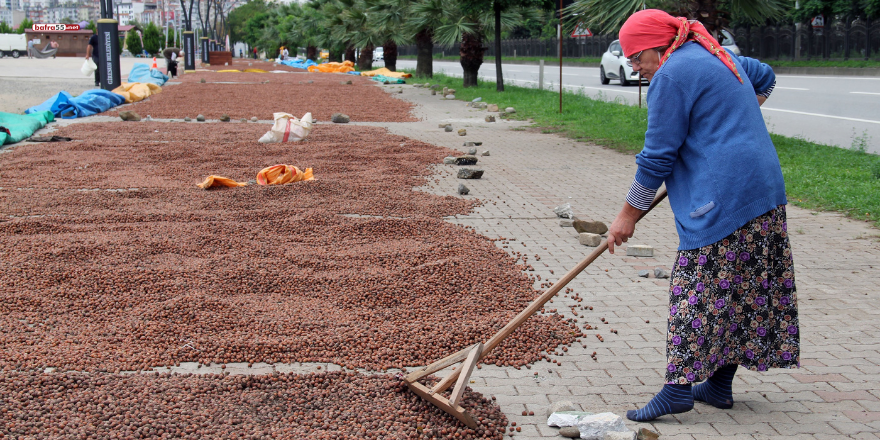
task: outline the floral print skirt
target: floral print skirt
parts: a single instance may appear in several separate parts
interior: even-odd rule
[[[785,205],[780,206],[758,217],[720,241],[697,249],[679,251],[671,277],[667,343],[667,384],[685,384],[704,380],[724,365],[737,364],[755,371],[763,371],[769,368],[795,368],[799,366],[799,330],[793,261],[787,231]]]

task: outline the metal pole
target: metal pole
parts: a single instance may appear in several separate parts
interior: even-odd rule
[[[539,90],[543,90],[544,74],[544,60],[542,59],[540,60],[539,61]]]
[[[559,111],[560,115],[563,111],[562,106],[562,26],[561,28],[562,20],[562,16],[563,0],[560,0],[559,5],[559,18],[558,31],[559,53]]]

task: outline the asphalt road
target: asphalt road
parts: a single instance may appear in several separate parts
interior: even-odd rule
[[[799,136],[819,143],[847,148],[861,148],[880,155],[880,77],[813,76],[805,75],[778,75],[776,89],[761,109],[770,132],[791,136]],[[607,100],[623,100],[632,104],[638,103],[638,86],[621,87],[615,79],[608,85],[599,84],[599,68],[571,67],[562,67],[562,87]],[[534,87],[538,85],[538,66],[532,65],[505,64],[502,68],[506,83]],[[545,88],[559,89],[559,70],[558,65],[545,65],[544,78]],[[434,61],[434,71],[461,77],[462,70],[459,63]],[[485,63],[480,70],[480,78],[495,81],[495,63]],[[416,62],[412,60],[398,60],[398,67],[415,69]]]

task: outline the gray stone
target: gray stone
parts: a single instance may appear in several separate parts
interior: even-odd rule
[[[481,146],[483,142],[479,141],[468,141],[463,143],[463,146],[468,147]]]
[[[467,134],[466,129],[459,129],[458,131],[458,135],[461,136],[465,136]]]
[[[627,248],[627,256],[648,257],[653,257],[653,251],[654,251],[653,247],[645,245],[629,245]]]
[[[444,164],[448,164],[453,165],[455,164],[457,158],[453,156],[449,156],[444,158]]]
[[[650,271],[648,270],[640,270],[638,274],[638,276],[644,278],[648,278],[650,274]]]
[[[347,80],[349,81],[346,81],[342,84],[347,85],[351,85],[353,84],[351,80]]]
[[[579,240],[580,244],[592,247],[597,247],[601,243],[602,239],[601,235],[597,234],[589,233],[579,233]]]
[[[340,113],[334,113],[331,118],[331,121],[335,123],[346,123],[350,122],[350,117],[347,115]]]
[[[453,130],[452,126],[450,125],[448,125],[446,126],[444,131],[447,132],[452,132]]]
[[[473,103],[477,103],[481,101],[483,99],[480,97],[478,97],[472,100]]]
[[[258,120],[259,119],[255,116],[254,116],[249,120],[252,122],[257,122]]]
[[[559,435],[568,438],[580,438],[580,432],[578,426],[572,426],[568,427],[564,427],[559,429]]]
[[[190,122],[191,120],[191,118],[189,117],[185,117],[184,120],[186,122]]]
[[[505,112],[509,114],[513,114],[517,112],[516,111],[513,107],[507,107],[505,110]]]
[[[398,91],[399,94],[402,94],[403,92],[402,88],[401,90]]]
[[[669,278],[669,274],[664,268],[658,267],[654,269],[654,272],[655,278],[665,279]]]
[[[228,122],[230,121],[230,117],[228,114],[224,114],[220,117],[220,121],[223,122]]]
[[[563,219],[561,220],[560,221],[560,226],[563,227],[572,227],[573,220],[569,219]]]
[[[454,95],[456,93],[456,89],[447,89],[446,93],[444,94],[450,94]]]
[[[206,120],[205,116],[201,114],[199,114],[198,116],[197,114],[196,120],[199,122],[205,122]]]
[[[306,83],[311,84],[315,82],[312,80],[310,80]]]
[[[608,231],[608,227],[602,222],[598,221],[591,222],[587,221],[579,220],[573,223],[573,227],[580,233],[585,233],[600,234],[598,235],[604,234]]]
[[[458,172],[457,178],[462,179],[480,179],[485,171],[481,169],[461,168]]]
[[[313,124],[318,122],[318,119],[316,118],[312,118],[311,122],[313,123]]]
[[[490,156],[490,154],[489,150],[484,150],[481,154],[481,156]]]
[[[609,412],[587,416],[579,420],[577,425],[581,434],[581,439],[590,440],[604,440],[606,432],[620,432],[627,431],[626,425],[621,417]]]
[[[119,117],[124,121],[140,121],[141,119],[140,115],[133,111],[120,111],[119,113]]]
[[[449,94],[448,91],[449,89],[447,87],[443,87],[442,90],[442,95],[444,95],[445,97],[445,95]]]
[[[637,440],[659,440],[659,434],[652,431],[646,428],[640,428],[637,435]]]
[[[469,147],[468,154],[471,155],[476,155],[477,153],[477,149],[474,147],[470,148]]]
[[[242,123],[246,123],[247,121],[247,119],[243,118],[241,118],[240,121]]]
[[[200,83],[206,83],[206,81],[203,77],[200,81]]]
[[[506,112],[500,112],[499,114],[499,118],[503,119],[507,117],[508,116]]]
[[[488,104],[487,107],[487,111],[492,112],[498,112],[499,110],[499,108],[497,104]]]
[[[433,89],[431,91],[431,95],[435,95],[438,93],[436,93],[437,91]]]
[[[444,88],[442,86],[438,84],[435,84],[430,87],[435,90],[440,90],[438,89]]]
[[[478,161],[477,156],[468,155],[466,156],[461,156],[456,158],[455,161],[455,165],[465,166],[472,165],[476,165]]]
[[[482,109],[487,109],[488,105],[488,104],[484,102],[480,102],[479,104],[479,108]]]
[[[458,187],[458,193],[461,195],[465,195],[469,194],[469,188],[465,186],[466,185],[460,183]]]
[[[455,95],[449,94],[443,96],[447,99],[455,99]]]
[[[451,126],[451,124],[449,123],[441,123],[437,125],[439,126],[437,127],[442,128],[446,128],[447,126]]]
[[[485,118],[485,122],[490,122],[488,123],[496,122],[496,121],[495,117],[491,115],[487,115]]]
[[[609,431],[611,432],[606,432],[603,440],[635,440],[637,434],[633,431]]]
[[[152,121],[152,117],[150,115],[147,115],[146,119],[145,117],[145,121]]]
[[[555,208],[553,210],[556,215],[561,218],[574,219],[573,211],[570,204],[566,203]]]

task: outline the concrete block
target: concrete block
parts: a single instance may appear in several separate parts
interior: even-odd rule
[[[579,233],[579,240],[580,244],[592,247],[598,247],[602,240],[602,236],[598,234],[588,233]]]
[[[627,248],[627,256],[648,257],[653,257],[654,250],[652,246],[644,245],[629,245]]]

